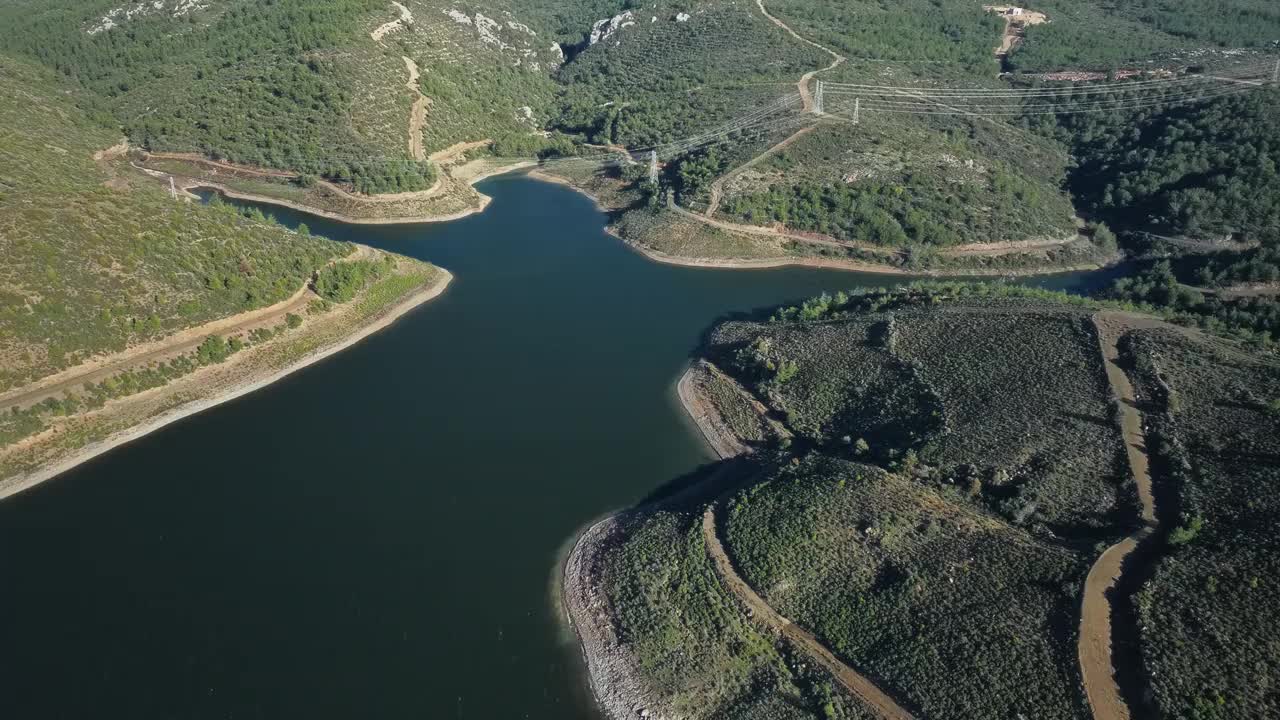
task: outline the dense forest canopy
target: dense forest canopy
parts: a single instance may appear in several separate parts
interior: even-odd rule
[[[1015,69],[1029,71],[1112,69],[1129,64],[1169,57],[1196,57],[1203,49],[1275,48],[1280,41],[1280,6],[1270,0],[1227,0],[1209,3],[1198,0],[1136,0],[1116,3],[1099,0],[1043,0],[1033,6],[1049,15],[1050,22],[1028,28],[1025,43],[1011,54],[1010,63]]]
[[[1060,116],[1054,128],[1060,139],[1070,146],[1078,164],[1069,178],[1074,195],[1084,208],[1115,226],[1199,237],[1228,235],[1248,240],[1273,232],[1280,224],[1280,174],[1276,164],[1280,157],[1280,89],[1262,89],[1201,103],[1114,113],[1085,113]]]

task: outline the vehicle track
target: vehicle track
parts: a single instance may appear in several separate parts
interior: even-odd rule
[[[826,67],[811,71],[803,75],[797,84],[803,104],[803,112],[809,113],[814,111],[814,101],[809,89],[809,83],[818,74],[830,71],[847,61],[847,58],[829,48],[802,36],[781,20],[769,13],[762,0],[756,0],[757,5],[764,17],[799,41],[809,45],[831,56],[833,61]]]
[[[720,541],[716,527],[714,508],[731,493],[731,489],[722,492],[703,512],[702,529],[705,544],[718,576],[732,594],[747,608],[750,616],[786,638],[798,649],[824,668],[874,715],[882,720],[911,720],[912,716],[868,679],[841,661],[811,634],[778,613],[760,597],[738,573]],[[724,461],[751,454],[751,450],[718,421],[714,404],[706,401],[694,387],[695,368],[689,368],[677,384],[678,395],[687,414],[695,423],[717,455]],[[748,401],[762,419],[768,422],[768,411],[757,399],[730,378],[726,377]],[[720,372],[713,364],[703,361],[703,370],[716,374]]]
[[[409,148],[411,156],[416,160],[420,162],[427,160],[422,137],[422,132],[425,126],[426,114],[430,99],[422,93],[419,85],[420,71],[415,62],[407,56],[402,56],[409,78],[406,84],[407,89],[416,95],[411,111],[408,131],[409,135]]]
[[[1154,325],[1159,322],[1132,319],[1113,313],[1101,312],[1093,316],[1108,381],[1119,401],[1121,430],[1129,468],[1138,490],[1142,527],[1105,551],[1095,562],[1088,574],[1083,588],[1078,643],[1078,658],[1087,700],[1095,720],[1129,720],[1132,712],[1124,699],[1116,677],[1112,646],[1112,607],[1108,594],[1117,584],[1124,569],[1124,563],[1139,546],[1156,532],[1158,523],[1142,420],[1133,386],[1124,370],[1120,367],[1118,342],[1125,331],[1137,323]]]

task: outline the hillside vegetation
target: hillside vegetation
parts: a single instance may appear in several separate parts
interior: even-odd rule
[[[848,122],[853,97],[833,98],[825,122],[804,114],[796,83],[802,79],[898,87],[1007,89],[995,52],[1005,21],[977,4],[956,0],[909,0],[900,3],[720,0],[685,2],[454,0],[304,0],[129,3],[16,0],[0,9],[7,28],[0,49],[39,61],[81,88],[76,102],[96,119],[121,127],[134,146],[147,150],[186,152],[324,177],[359,193],[393,193],[431,188],[441,170],[424,156],[471,142],[502,156],[557,156],[621,147],[638,150],[700,135],[699,148],[666,154],[658,187],[648,187],[641,171],[612,169],[579,183],[595,191],[609,185],[629,187],[626,205],[659,205],[669,191],[682,207],[734,222],[815,234],[828,242],[772,251],[772,258],[813,256],[858,262],[857,244],[911,252],[912,266],[985,270],[1084,266],[1112,261],[1116,251],[1111,235],[1080,231],[1075,206],[1124,226],[1179,227],[1188,234],[1267,225],[1276,194],[1266,160],[1273,94],[1181,108],[1144,105],[1144,112],[1084,113],[1089,120],[1054,122],[1051,116],[979,118],[934,101],[922,115],[895,109],[892,100],[867,107],[859,125]],[[1259,0],[1237,0],[1214,9],[1181,0],[1174,3],[1056,3],[1042,7],[1051,21],[1031,27],[1008,61],[1013,71],[1072,68],[1050,57],[1072,48],[1104,58],[1133,56],[1180,70],[1244,49],[1264,53],[1277,20]],[[728,258],[758,257],[756,243],[739,239],[725,246]],[[290,189],[312,205],[342,204],[340,195]],[[937,251],[973,244],[987,247],[986,255],[952,256]],[[764,113],[717,136],[701,134],[752,112]],[[631,226],[667,225],[667,218],[652,218]]]
[[[1268,0],[1227,0],[1210,4],[1193,0],[1140,0],[1118,3],[1101,0],[1045,0],[1034,7],[1048,14],[1052,22],[1028,27],[1025,41],[1010,57],[1014,69],[1032,72],[1063,70],[1112,70],[1138,63],[1194,60],[1207,50],[1273,47],[1280,34],[1280,8]]]
[[[602,573],[603,587],[615,609],[617,637],[635,661],[649,691],[647,710],[695,720],[701,718],[747,718],[752,720],[871,719],[854,700],[842,694],[829,678],[745,618],[733,597],[719,583],[700,531],[700,514],[671,511],[640,518],[628,527],[621,548],[606,559]]]
[[[1167,476],[1175,527],[1167,538],[1168,552],[1137,598],[1143,654],[1157,710],[1166,717],[1221,718],[1270,717],[1280,712],[1280,699],[1271,685],[1272,669],[1280,662],[1277,578],[1280,570],[1280,510],[1276,492],[1280,478],[1280,364],[1224,344],[1180,332],[1147,330],[1130,333],[1127,351],[1136,370],[1142,397],[1151,399],[1152,436],[1159,467]]]
[[[113,352],[221,317],[273,304],[294,295],[320,266],[349,252],[349,246],[288,231],[277,225],[245,216],[231,208],[172,201],[167,190],[135,173],[119,160],[94,161],[93,154],[119,141],[119,137],[79,113],[67,91],[43,70],[0,56],[0,249],[5,258],[0,278],[0,390],[8,390],[79,363],[96,354]]]
[[[938,284],[817,298],[758,319],[724,321],[707,335],[694,402],[710,406],[716,431],[755,451],[753,468],[715,502],[722,541],[741,577],[777,612],[814,634],[821,643],[919,717],[1090,718],[1076,650],[1084,579],[1102,549],[1136,528],[1140,511],[1092,313],[1106,307],[1095,301],[1005,286]],[[1280,435],[1280,368],[1273,358],[1198,332],[1143,320],[1121,336],[1122,363],[1139,389],[1160,510],[1173,518],[1155,540],[1136,594],[1142,689],[1163,717],[1248,718],[1273,715],[1277,707],[1265,675],[1277,661],[1273,636],[1276,510],[1269,505],[1280,459],[1272,440]],[[660,694],[674,693],[649,660],[683,648],[693,663],[683,671],[697,676],[708,638],[673,635],[653,624],[631,625],[625,643],[640,660],[639,676]],[[625,538],[611,565],[618,576],[666,577],[702,562],[690,529],[692,548],[679,562],[637,535]],[[654,596],[617,583],[608,589],[617,613],[655,612]],[[713,587],[666,600],[675,618],[707,612],[702,599],[723,591]],[[643,527],[681,517],[672,509],[632,521]]]
[[[941,286],[934,288],[828,296],[775,312],[771,320],[731,320],[713,329],[702,353],[786,429],[762,434],[735,392],[700,391],[742,443],[757,448],[761,469],[740,488],[719,502],[724,545],[747,582],[778,612],[811,632],[834,653],[921,717],[1012,717],[1077,718],[1087,716],[1075,651],[1081,584],[1100,548],[1132,527],[1138,512],[1088,305],[999,287]],[[647,633],[631,641],[642,659],[660,638]],[[620,591],[614,598],[623,613],[636,599]],[[660,573],[661,563],[650,556],[636,566]],[[635,561],[626,549],[616,562],[627,568]]]

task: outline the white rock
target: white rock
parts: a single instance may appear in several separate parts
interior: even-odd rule
[[[207,7],[209,3],[205,0],[152,0],[148,2],[140,2],[122,6],[112,9],[102,16],[86,30],[87,34],[94,35],[115,28],[137,16],[155,14],[166,10],[171,17],[177,18]]]
[[[630,11],[626,11],[609,19],[599,21],[594,24],[589,39],[589,45],[593,45],[610,38],[619,30],[636,24],[634,14]]]

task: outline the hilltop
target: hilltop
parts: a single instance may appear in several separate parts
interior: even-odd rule
[[[635,508],[584,538],[569,570],[569,593],[589,582],[591,603],[574,612],[595,678],[659,717],[976,717],[1115,718],[1149,699],[1162,716],[1183,716],[1214,706],[1217,717],[1259,717],[1276,709],[1262,677],[1275,649],[1245,639],[1251,623],[1268,623],[1276,609],[1266,589],[1274,522],[1266,500],[1276,460],[1270,439],[1279,436],[1280,365],[1237,344],[1081,298],[992,286],[941,285],[818,298],[765,319],[729,320],[713,328],[680,389],[688,410],[726,463],[705,489]]]

